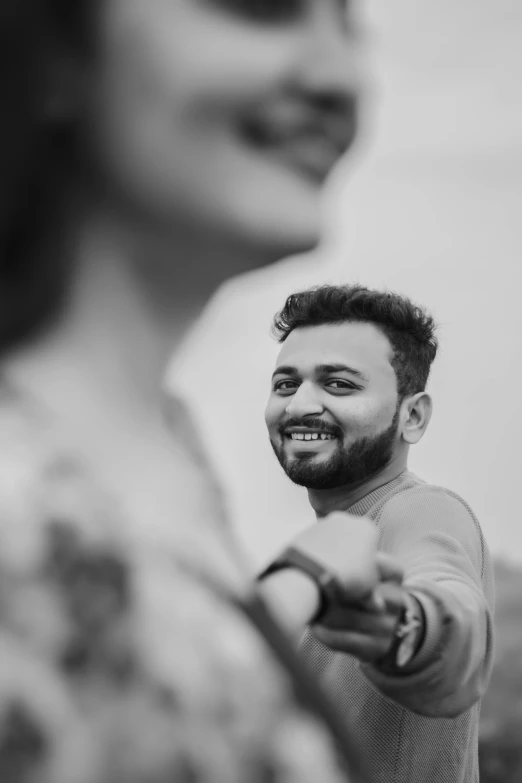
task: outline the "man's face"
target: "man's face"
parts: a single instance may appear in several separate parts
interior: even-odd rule
[[[395,372],[390,362],[392,351],[389,341],[379,329],[368,323],[345,323],[295,329],[286,340],[279,355],[265,416],[271,443],[278,460],[291,480],[310,489],[331,489],[361,482],[383,469],[391,460],[400,441],[397,384]]]

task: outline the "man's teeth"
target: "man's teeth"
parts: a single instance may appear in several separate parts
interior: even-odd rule
[[[292,440],[328,440],[334,439],[335,436],[328,433],[291,433]]]

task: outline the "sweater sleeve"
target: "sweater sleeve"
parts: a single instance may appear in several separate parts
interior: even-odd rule
[[[468,709],[483,695],[488,683],[493,657],[493,591],[490,559],[478,523],[465,503],[458,496],[436,487],[420,486],[413,490],[397,495],[385,504],[380,521],[381,549],[397,557],[405,569],[404,585],[420,602],[425,614],[426,630],[422,645],[414,660],[405,670],[389,675],[373,665],[363,665],[363,670],[370,681],[385,695],[416,713],[429,717],[455,717]]]

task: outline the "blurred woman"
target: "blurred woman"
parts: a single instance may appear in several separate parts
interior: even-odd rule
[[[160,391],[165,362],[216,286],[226,277],[314,245],[318,237],[318,202],[324,178],[355,137],[357,85],[353,23],[344,4],[331,0],[4,0],[0,13],[0,88],[4,99],[0,134],[0,341],[2,364],[0,419],[0,780],[61,783],[137,781],[333,781],[342,779],[324,724],[294,701],[292,674],[274,660],[280,637],[266,641],[268,615],[248,616],[249,573],[227,528],[223,504],[182,403],[169,403],[167,429]],[[201,367],[201,383],[212,383]]]

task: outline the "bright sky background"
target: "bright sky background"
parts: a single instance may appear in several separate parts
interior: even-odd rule
[[[410,466],[421,478],[457,490],[477,512],[493,552],[522,560],[522,506],[518,493],[522,479],[522,321],[520,265],[522,254],[522,2],[516,0],[373,0],[368,7],[378,109],[367,151],[359,163],[340,166],[326,198],[328,241],[315,258],[292,260],[226,285],[212,302],[176,370],[176,382],[192,402],[209,449],[228,490],[235,525],[256,561],[261,562],[292,534],[314,519],[304,490],[289,483],[274,458],[264,428],[263,413],[278,347],[269,336],[270,319],[291,291],[322,282],[359,282],[377,287],[390,287],[409,295],[430,308],[441,325],[441,346],[430,388],[435,400],[435,413],[424,441],[412,450]]]

